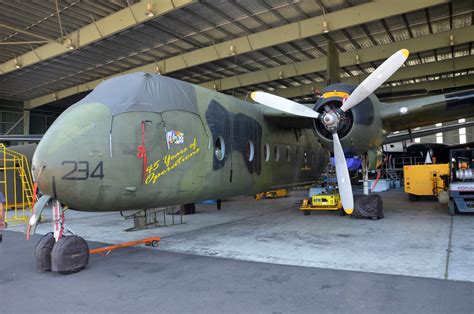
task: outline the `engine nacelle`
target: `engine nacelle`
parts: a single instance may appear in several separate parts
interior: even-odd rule
[[[349,154],[358,155],[381,145],[385,137],[384,131],[382,127],[382,123],[380,111],[380,104],[378,98],[373,93],[356,106],[344,113],[341,117],[338,128],[338,133],[344,152]],[[336,110],[342,106],[343,99],[349,96],[357,86],[339,83],[328,86],[321,91],[321,96],[315,105],[314,110],[322,114],[331,111]],[[313,121],[314,129],[323,147],[331,151],[333,150],[332,134],[318,118]]]

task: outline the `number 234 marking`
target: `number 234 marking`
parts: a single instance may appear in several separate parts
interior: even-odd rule
[[[104,176],[103,171],[103,163],[101,160],[91,173],[90,170],[89,161],[63,161],[62,164],[63,166],[68,164],[72,165],[72,169],[61,178],[63,180],[86,180],[90,178],[98,178],[102,180]]]

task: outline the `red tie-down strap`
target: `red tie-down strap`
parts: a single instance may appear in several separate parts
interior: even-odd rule
[[[34,182],[33,187],[33,206],[36,202],[37,198],[37,184],[38,183]]]
[[[139,159],[143,159],[143,164],[142,183],[144,183],[145,182],[146,174],[147,156],[145,142],[145,123],[148,121],[141,121],[142,141],[142,145],[137,147],[137,158]]]

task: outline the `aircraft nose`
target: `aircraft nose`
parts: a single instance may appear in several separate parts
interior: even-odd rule
[[[47,132],[39,144],[34,154],[32,161],[32,171],[39,188],[43,193],[55,196],[59,198],[67,197],[68,194],[75,193],[64,182],[68,177],[68,172],[74,169],[74,165],[77,164],[78,156],[78,150],[77,145],[73,139],[69,135],[64,132],[58,131]]]

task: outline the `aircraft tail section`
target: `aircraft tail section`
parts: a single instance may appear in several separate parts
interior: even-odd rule
[[[383,124],[386,131],[398,131],[450,121],[467,117],[474,116],[474,89],[462,91],[439,95],[426,97],[405,101],[394,103],[386,103],[381,106],[381,110]]]

